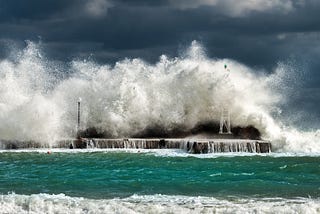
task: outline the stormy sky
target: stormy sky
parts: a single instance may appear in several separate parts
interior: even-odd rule
[[[307,116],[297,117],[295,121],[307,120],[312,128],[318,127],[320,115],[320,59],[320,0],[183,0],[14,0],[0,0],[0,58],[7,58],[11,47],[22,48],[26,45],[25,40],[40,42],[48,58],[60,61],[69,61],[76,58],[84,58],[91,57],[102,63],[113,63],[121,59],[139,57],[151,63],[156,62],[161,54],[165,54],[173,57],[178,56],[193,40],[197,40],[205,47],[208,57],[215,58],[229,58],[234,59],[251,67],[268,72],[272,72],[279,62],[291,63],[300,73],[301,83],[290,103],[290,114],[303,112]]]

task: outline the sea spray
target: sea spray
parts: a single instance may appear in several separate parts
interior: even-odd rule
[[[63,69],[59,70],[59,66],[42,56],[41,49],[38,44],[28,42],[27,47],[18,54],[16,60],[1,60],[0,65],[0,138],[8,140],[30,140],[53,143],[60,138],[75,137],[77,114],[76,108],[78,98],[82,97],[81,122],[81,129],[94,127],[101,133],[108,137],[128,137],[136,135],[151,127],[155,127],[169,131],[179,129],[190,130],[198,124],[212,121],[219,122],[221,107],[226,106],[230,111],[233,126],[243,126],[252,125],[259,129],[263,138],[273,142],[273,146],[277,151],[320,152],[319,137],[315,132],[300,132],[293,128],[284,128],[287,121],[280,121],[277,116],[281,111],[279,107],[281,103],[286,101],[287,92],[281,89],[285,89],[288,66],[281,64],[269,75],[255,71],[244,65],[229,59],[210,59],[206,57],[204,49],[199,43],[194,41],[181,57],[169,58],[163,54],[156,64],[150,64],[140,59],[127,59],[117,62],[114,66],[97,64],[93,61],[86,61],[74,60],[66,66],[67,70]],[[224,69],[224,65],[228,65],[228,70]],[[69,73],[66,77],[60,73]]]

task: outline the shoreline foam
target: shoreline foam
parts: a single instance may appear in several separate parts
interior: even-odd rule
[[[133,195],[127,198],[99,199],[90,199],[79,197],[72,197],[62,194],[54,195],[44,194],[22,195],[12,193],[0,196],[0,204],[1,212],[6,213],[108,213],[197,213],[211,213],[215,212],[220,213],[318,213],[320,210],[320,198],[294,198],[290,199],[280,198],[246,198],[230,197],[225,199],[221,199],[210,197],[203,197],[201,196],[195,197],[176,195]]]

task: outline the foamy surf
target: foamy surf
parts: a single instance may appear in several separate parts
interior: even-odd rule
[[[302,198],[289,199],[279,198],[237,198],[221,199],[209,197],[198,197],[159,195],[134,195],[128,198],[100,199],[93,199],[74,197],[70,197],[63,194],[55,195],[42,194],[26,195],[9,194],[0,196],[0,213],[26,213],[30,214],[37,213],[133,213],[222,213],[316,213],[320,212],[320,199]]]
[[[292,152],[283,152],[261,153],[256,153],[236,152],[216,153],[196,154],[188,153],[187,151],[179,149],[116,149],[118,148],[112,149],[101,149],[97,148],[89,149],[68,149],[52,148],[54,149],[48,148],[44,148],[40,149],[28,149],[6,150],[0,150],[0,153],[47,153],[49,152],[52,156],[56,153],[68,153],[72,154],[81,153],[128,153],[149,155],[161,157],[183,157],[206,158],[229,157],[251,157],[255,156],[266,157],[319,157],[320,153],[306,153],[302,152],[298,153]]]

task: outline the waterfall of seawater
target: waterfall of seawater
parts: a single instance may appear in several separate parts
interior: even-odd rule
[[[86,148],[92,148],[115,149],[180,149],[190,153],[211,153],[234,152],[264,153],[271,152],[271,144],[265,141],[247,140],[233,139],[225,140],[227,139],[205,140],[200,140],[196,141],[187,139],[85,139],[83,142],[85,142]],[[82,148],[82,141],[80,145],[77,146],[77,141],[71,140],[68,144],[75,144],[74,148]],[[66,147],[66,143],[62,142],[61,147]]]
[[[257,152],[256,143],[257,142],[232,142],[225,144],[227,143],[219,142],[209,142],[209,152],[215,153],[222,152]]]

